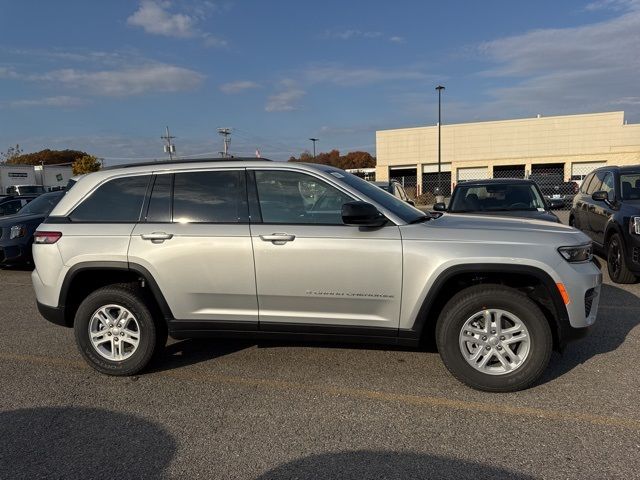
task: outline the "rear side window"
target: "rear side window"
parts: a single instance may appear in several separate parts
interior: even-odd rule
[[[77,207],[70,216],[71,220],[77,222],[120,223],[135,223],[139,221],[143,203],[151,175],[119,178],[107,182],[99,187]]]
[[[245,174],[244,170],[237,170],[233,171],[218,171],[179,173],[175,174],[174,187],[173,221],[179,223],[239,223],[248,221],[248,216]]]

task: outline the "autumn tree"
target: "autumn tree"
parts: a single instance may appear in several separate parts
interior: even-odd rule
[[[290,157],[289,162],[300,162],[317,163],[332,166],[343,169],[354,169],[371,168],[376,166],[376,158],[367,152],[359,151],[350,152],[343,156],[335,149],[328,152],[320,152],[315,158],[307,151],[303,152],[299,157]]]
[[[73,175],[80,175],[98,171],[101,167],[101,163],[96,157],[89,155],[85,155],[75,160],[72,165],[72,169]]]
[[[17,143],[15,147],[10,147],[4,152],[0,152],[0,163],[12,163],[13,159],[22,155],[22,151],[19,145]]]
[[[46,149],[41,151],[32,153],[15,155],[12,158],[7,160],[8,164],[42,165],[51,165],[68,163],[72,163],[81,157],[88,156],[88,153],[82,151],[70,150],[54,150]]]

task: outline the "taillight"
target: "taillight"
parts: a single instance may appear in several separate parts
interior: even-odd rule
[[[34,244],[53,244],[57,242],[62,236],[62,232],[44,231],[36,231],[34,235]]]

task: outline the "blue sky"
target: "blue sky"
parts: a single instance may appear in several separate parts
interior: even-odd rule
[[[434,88],[439,82],[446,86],[443,98],[443,123],[448,123],[625,109],[628,121],[640,122],[640,0],[536,1],[322,1],[64,0],[53,2],[29,0],[4,0],[0,2],[0,151],[19,143],[26,152],[47,148],[76,148],[105,158],[112,164],[140,158],[163,158],[160,136],[169,124],[180,155],[212,154],[222,149],[217,127],[232,127],[231,154],[252,156],[258,147],[264,156],[280,160],[310,148],[309,137],[319,137],[318,149],[365,150],[375,153],[375,129],[434,124],[437,119],[437,98]]]

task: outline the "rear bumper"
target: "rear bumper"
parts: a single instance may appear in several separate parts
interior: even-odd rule
[[[31,258],[30,253],[25,246],[18,243],[2,242],[0,245],[0,265],[20,264],[28,262]]]
[[[65,317],[65,312],[64,307],[53,307],[37,302],[37,306],[40,314],[48,321],[57,325],[61,326],[70,327],[67,323]]]

